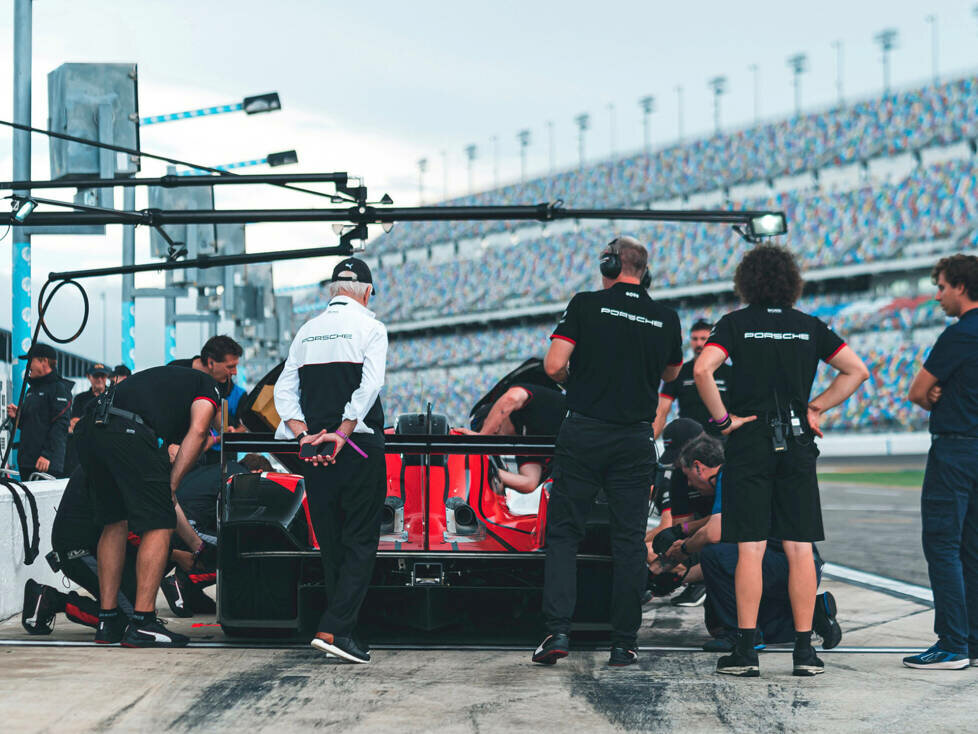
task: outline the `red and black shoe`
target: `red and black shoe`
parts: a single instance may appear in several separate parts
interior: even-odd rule
[[[611,648],[610,657],[608,662],[608,666],[613,667],[623,667],[634,664],[638,662],[638,652],[632,648],[615,646]]]
[[[541,642],[532,655],[532,662],[547,665],[551,665],[555,664],[557,660],[568,656],[570,647],[569,635],[561,633],[558,633],[549,635]]]
[[[334,656],[351,663],[365,664],[370,662],[370,652],[362,649],[352,637],[342,637],[324,632],[317,632],[310,644],[314,648],[326,653],[330,656]]]

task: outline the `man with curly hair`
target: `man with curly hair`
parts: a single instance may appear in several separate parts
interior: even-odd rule
[[[759,675],[758,656],[753,646],[763,585],[762,564],[768,538],[781,539],[788,564],[788,588],[796,634],[793,675],[808,676],[823,672],[825,666],[812,649],[811,638],[817,583],[812,543],[824,539],[816,471],[816,436],[821,437],[820,422],[824,412],[848,399],[870,375],[860,358],[821,320],[792,308],[804,286],[795,257],[784,247],[761,244],[746,254],[737,268],[734,281],[736,293],[747,306],[724,316],[716,325],[694,368],[694,380],[710,415],[711,430],[728,435],[722,499],[722,540],[739,545],[735,581],[738,633],[734,651],[718,660],[717,673],[754,677]],[[830,386],[815,399],[809,398],[820,359],[838,371]],[[732,380],[726,406],[714,379],[714,370],[728,358],[733,362]]]
[[[931,274],[937,289],[936,299],[947,315],[959,319],[942,333],[910,387],[909,400],[930,412],[930,431],[932,438],[921,495],[922,541],[934,597],[937,643],[924,652],[902,659],[907,667],[927,669],[958,669],[978,664],[978,257],[959,254],[939,260]]]

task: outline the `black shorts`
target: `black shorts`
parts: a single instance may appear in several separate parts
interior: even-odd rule
[[[101,527],[127,519],[130,531],[137,534],[156,529],[174,529],[176,525],[175,508],[170,486],[170,462],[165,449],[158,446],[156,438],[148,428],[114,416],[107,427],[96,427],[89,416],[79,424],[77,434],[79,458],[88,479],[88,489],[93,502],[95,519]]]
[[[721,483],[722,521],[722,542],[752,542],[773,538],[790,541],[809,542],[822,541],[824,537],[816,470],[818,450],[810,436],[787,439],[787,451],[775,453],[767,426],[748,424],[731,435],[725,449],[726,460]]]

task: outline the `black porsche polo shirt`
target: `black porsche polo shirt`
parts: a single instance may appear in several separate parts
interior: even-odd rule
[[[675,311],[653,300],[639,284],[618,283],[607,289],[575,294],[550,338],[566,340],[576,346],[570,357],[570,374],[566,385],[568,409],[592,418],[615,424],[631,424],[653,420],[657,409],[659,383],[666,366],[682,364],[682,343],[680,321]]]
[[[678,401],[679,417],[684,418],[689,418],[696,421],[705,427],[711,417],[697,390],[693,374],[694,360],[689,360],[683,364],[677,379],[663,385],[660,395]],[[714,373],[715,381],[721,396],[725,398],[731,374],[731,368],[727,363],[723,363]]]
[[[779,411],[783,417],[791,405],[802,411],[808,404],[819,361],[829,361],[847,344],[818,318],[792,308],[783,308],[760,305],[751,305],[722,317],[712,331],[707,344],[720,347],[732,362],[732,377],[725,405],[730,412],[740,416]]]

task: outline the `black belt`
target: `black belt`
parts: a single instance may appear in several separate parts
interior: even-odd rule
[[[136,413],[113,407],[109,407],[107,411],[111,415],[118,416],[144,426],[149,427],[147,423]]]
[[[651,429],[652,425],[652,421],[641,421],[633,423],[621,423],[609,421],[602,419],[593,417],[574,410],[568,410],[566,416],[569,418],[583,419],[617,427],[643,429],[647,428]]]

